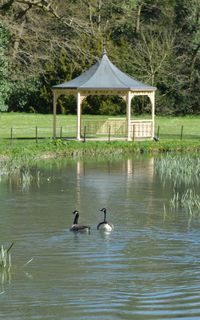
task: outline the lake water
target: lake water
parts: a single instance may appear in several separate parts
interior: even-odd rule
[[[3,177],[0,183],[0,243],[7,247],[15,240],[12,250],[12,268],[10,273],[0,273],[0,318],[6,320],[55,319],[86,320],[143,319],[200,319],[200,221],[197,215],[193,217],[183,210],[170,210],[169,201],[173,194],[173,183],[167,179],[164,185],[154,168],[154,158],[129,158],[125,159],[79,161],[47,161],[31,169],[33,180],[30,186],[23,186],[15,177],[7,179]],[[80,209],[80,221],[91,226],[91,234],[75,234],[69,230],[73,220],[72,210]],[[102,218],[101,207],[107,207],[107,217],[114,225],[114,230],[106,235],[95,228]]]

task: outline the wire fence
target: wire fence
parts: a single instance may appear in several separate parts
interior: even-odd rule
[[[165,126],[165,128],[162,128],[162,126],[156,126],[155,131],[155,137],[159,138],[160,139],[169,139],[184,140],[200,139],[200,126],[196,128],[193,128],[193,130],[188,130],[188,127],[182,125],[178,127],[174,127],[174,129],[171,129],[171,128],[167,130]]]
[[[107,123],[92,122],[90,123],[85,123],[81,128],[81,137],[84,141],[88,139],[101,139],[110,141],[116,139],[127,139],[127,130],[125,122],[120,124],[117,122],[111,124]],[[37,126],[33,127],[22,127],[0,128],[0,140],[8,140],[12,143],[17,140],[33,140],[37,143],[41,140],[53,138],[53,131],[52,127],[40,127]],[[183,125],[178,128],[174,128],[174,130],[166,130],[166,127],[158,126],[155,127],[155,137],[160,140],[165,139],[177,139],[181,140],[186,139],[200,139],[200,127],[193,133],[189,132]],[[66,126],[60,126],[56,128],[56,139],[76,139],[77,131],[76,125],[70,125]],[[138,127],[133,125],[131,131],[133,140],[138,140],[137,137],[141,135],[141,128],[138,129]],[[146,138],[150,138],[152,136],[148,135]],[[145,138],[146,137],[142,137],[143,141]]]

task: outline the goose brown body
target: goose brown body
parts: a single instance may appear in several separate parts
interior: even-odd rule
[[[90,232],[90,226],[81,224],[78,223],[79,216],[79,212],[76,210],[72,213],[76,216],[74,216],[74,220],[72,225],[70,229],[70,231],[79,232],[77,231],[82,232]]]

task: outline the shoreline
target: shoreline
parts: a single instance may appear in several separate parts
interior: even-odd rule
[[[59,158],[68,158],[70,159],[82,157],[109,156],[143,154],[160,154],[170,152],[196,153],[200,151],[200,140],[162,140],[157,142],[153,141],[141,141],[137,142],[113,141],[108,142],[96,141],[85,141],[87,142],[59,140],[44,141],[37,144],[33,143],[19,142],[21,143],[16,142],[12,145],[6,144],[0,144],[0,161],[5,161],[17,158],[18,159],[24,159],[45,160]]]

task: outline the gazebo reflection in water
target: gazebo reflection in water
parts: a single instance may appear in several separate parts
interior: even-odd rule
[[[96,175],[95,185],[96,191],[99,197],[102,197],[102,201],[107,195],[107,190],[108,189],[104,190],[105,183],[111,183],[109,178],[110,174],[116,178],[118,177],[120,181],[123,181],[123,189],[125,193],[128,198],[132,199],[133,184],[137,190],[137,185],[139,182],[148,185],[152,185],[154,178],[154,157],[146,158],[142,160],[133,157],[130,157],[119,160],[117,163],[116,161],[114,167],[112,160],[105,161],[102,166],[96,166],[96,162],[87,164],[87,161],[81,160],[80,159],[76,161],[76,208],[80,209],[84,198],[84,188],[82,185],[83,177],[85,178],[83,184],[89,187],[94,188],[94,176]],[[153,194],[150,194],[148,204],[151,207],[153,199]],[[112,187],[121,189],[122,184],[117,183]],[[101,179],[99,179],[99,175],[101,175]]]

